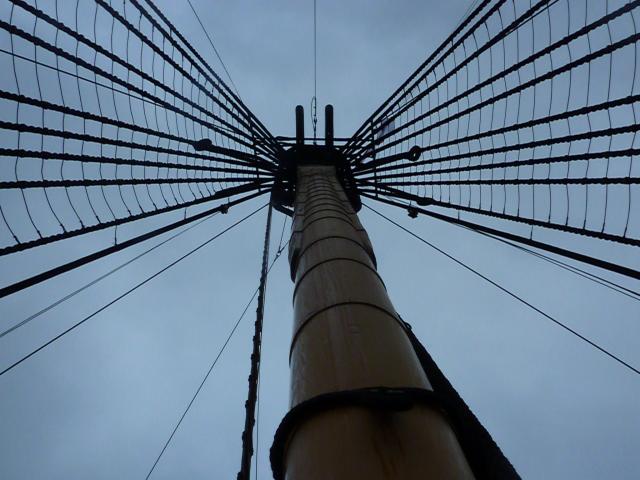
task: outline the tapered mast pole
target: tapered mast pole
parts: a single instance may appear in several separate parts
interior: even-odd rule
[[[289,257],[294,288],[294,324],[290,352],[291,381],[290,394],[291,410],[279,428],[271,453],[275,477],[291,480],[416,479],[472,479],[473,475],[449,422],[432,393],[432,388],[407,336],[404,324],[396,313],[376,268],[375,256],[367,234],[360,222],[337,174],[338,168],[325,160],[329,157],[319,154],[325,161],[300,163],[296,168],[295,200]]]

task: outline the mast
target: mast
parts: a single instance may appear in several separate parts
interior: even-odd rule
[[[356,213],[360,206],[355,189],[350,185],[348,164],[334,147],[332,109],[327,109],[326,146],[302,145],[303,128],[297,107],[297,140],[284,163],[289,175],[289,185],[280,185],[281,200],[288,198],[294,206],[289,256],[291,276],[294,283],[294,323],[290,351],[290,409],[277,431],[271,456],[275,478],[292,480],[329,479],[470,479],[474,477],[454,432],[435,396],[405,329],[388,296],[383,282],[376,270],[376,260],[369,238]]]

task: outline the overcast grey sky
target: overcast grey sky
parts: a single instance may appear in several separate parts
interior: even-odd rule
[[[257,284],[265,215],[257,215],[0,379],[0,479],[141,479],[145,475]],[[380,271],[396,307],[525,479],[640,479],[640,379],[590,347],[365,210],[360,216],[374,243]],[[468,7],[469,1],[358,1],[318,0],[318,105],[335,104],[336,135],[348,136],[451,31]],[[312,1],[192,0],[232,75],[245,102],[276,136],[293,134],[293,109],[297,103],[308,107],[312,94]],[[410,220],[403,212],[376,207],[508,287],[636,366],[640,365],[640,303],[487,238],[424,218]],[[239,463],[254,310],[253,305],[154,473],[153,479],[235,478]],[[194,246],[264,203],[262,198],[214,218],[0,341],[0,365],[4,366],[89,313]],[[276,426],[288,408],[288,352],[291,324],[291,285],[285,255],[271,271],[267,298],[259,411],[258,478],[271,478],[268,453]],[[0,318],[3,326],[19,320],[145,248],[140,246],[1,301]],[[223,72],[185,0],[158,0],[157,4],[211,64]],[[0,262],[4,278],[16,270],[56,263],[55,259],[19,256]],[[276,250],[284,218],[275,214],[272,252]],[[638,266],[640,259],[627,256],[624,260]]]

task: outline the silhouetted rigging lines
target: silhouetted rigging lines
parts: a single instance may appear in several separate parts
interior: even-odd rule
[[[198,251],[246,220],[265,208],[268,205],[263,205],[223,230],[208,239],[170,263],[164,267],[127,290],[123,293],[96,310],[92,313],[81,320],[75,323],[54,337],[14,362],[0,372],[0,377],[8,372],[75,329],[127,296],[185,259]]]
[[[85,284],[26,318],[16,323],[12,326],[0,332],[0,338],[1,338],[54,308],[69,300],[75,296],[136,261],[162,246],[168,243],[216,215],[219,212],[215,212],[190,225],[176,233],[150,247],[133,257],[120,264],[91,281]]]
[[[640,375],[640,370],[639,370],[611,352],[550,315],[513,292],[499,283],[440,248],[381,213],[371,207],[364,205],[369,209],[395,226],[417,239],[423,243],[479,277],[534,311],[601,352],[618,363],[636,374]]]
[[[262,278],[258,286],[253,293],[251,297],[226,337],[223,343],[193,395],[185,408],[168,438],[164,444],[159,454],[156,458],[152,466],[147,474],[146,479],[150,478],[158,463],[171,442],[176,433],[201,391],[218,361],[226,349],[231,339],[235,333],[238,327],[244,318],[250,306],[261,289]],[[267,269],[267,276],[272,268],[280,257],[283,250],[288,246],[288,241],[284,245],[280,244],[278,249]]]
[[[20,0],[11,0],[7,17],[0,18],[0,27],[8,37],[8,48],[15,81],[12,87],[6,81],[0,95],[4,115],[0,123],[5,135],[0,155],[6,165],[13,159],[13,168],[3,170],[0,188],[16,191],[5,196],[2,220],[15,244],[2,243],[2,255],[216,200],[266,188],[276,169],[275,158],[281,147],[256,118],[153,5],[135,1],[125,2],[116,6],[100,0],[90,3],[75,1],[75,9],[59,9],[57,4],[33,4]],[[61,81],[60,72],[75,76],[75,81]],[[199,148],[201,140],[212,140],[211,145]],[[58,195],[50,189],[63,189],[65,196]],[[39,191],[43,192],[47,201],[42,206]],[[97,23],[108,27],[106,35]],[[32,31],[23,28],[31,23]]]
[[[353,162],[354,175],[363,194],[378,199],[405,200],[438,217],[490,229],[518,242],[539,232],[556,252],[583,261],[595,258],[602,268],[608,268],[607,259],[592,253],[599,249],[593,241],[604,240],[635,247],[640,246],[640,218],[634,203],[640,194],[637,144],[639,96],[637,18],[640,2],[616,3],[560,0],[527,2],[490,0],[481,2],[448,39],[365,122],[343,149]],[[637,266],[613,270],[640,279]],[[576,241],[575,234],[590,239]],[[545,232],[554,231],[553,241]]]
[[[640,293],[627,282],[640,280],[637,250],[640,245],[640,143],[640,85],[638,81],[640,0],[592,2],[588,0],[477,0],[453,32],[348,139],[334,138],[347,161],[357,195],[407,211],[412,218],[423,215],[471,230],[507,244],[638,301]],[[35,273],[27,268],[4,277],[0,299],[180,228],[188,227],[266,194],[270,196],[263,252],[243,444],[240,478],[249,479],[258,391],[262,330],[267,274],[281,254],[286,222],[284,218],[277,254],[268,265],[273,192],[286,174],[286,150],[305,138],[274,137],[243,102],[225,64],[192,4],[188,2],[233,88],[229,86],[151,0],[42,2],[7,0],[0,11],[0,58],[7,70],[0,89],[0,257],[40,255],[55,259]],[[131,288],[3,370],[7,372],[257,212],[261,207]],[[441,250],[443,254],[635,373],[637,368],[479,272]],[[246,312],[245,308],[149,471],[149,478]],[[180,234],[179,232],[52,304],[56,305]],[[612,280],[574,263],[582,263],[622,276]],[[47,308],[3,330],[0,338],[52,307]]]

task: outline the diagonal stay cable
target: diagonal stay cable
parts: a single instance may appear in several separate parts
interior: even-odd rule
[[[0,288],[0,298],[2,298],[35,285],[82,266],[155,237],[205,217],[215,212],[221,212],[228,211],[230,207],[255,198],[266,193],[266,191],[259,191],[251,194],[201,212],[136,236],[106,248],[94,252],[66,263],[57,266],[7,286]],[[109,223],[117,225],[114,221]],[[201,199],[206,200],[207,196]],[[177,204],[176,207],[181,205]]]
[[[236,93],[240,97],[239,91],[230,73],[220,55],[214,43],[207,30],[204,26],[198,14],[191,1],[192,0],[187,0],[188,3],[197,20],[209,42],[216,56],[220,62]]]
[[[487,231],[483,231],[473,227],[471,224],[460,223],[456,222],[447,222],[453,225],[505,244],[536,257],[557,267],[563,269],[590,281],[637,301],[640,301],[640,292],[634,290],[626,287],[620,284],[588,271],[532,249],[515,241],[502,238]],[[429,211],[413,206],[407,202],[402,202],[387,195],[381,195],[389,200],[367,196],[380,202],[403,208],[411,209],[414,213],[418,213],[428,215]]]
[[[135,256],[129,259],[89,282],[70,293],[62,297],[28,317],[5,330],[0,333],[0,339],[13,331],[30,322],[36,318],[58,306],[80,293],[136,261],[146,255],[176,238],[186,233],[216,215],[219,212],[214,212],[201,220],[181,230],[173,235],[154,245]]]
[[[256,441],[255,462],[254,466],[255,470],[255,480],[258,480],[259,473],[258,470],[258,465],[260,441],[259,437],[260,415],[260,397],[261,375],[261,370],[258,371],[257,389],[256,412],[256,420],[255,424],[256,428]],[[285,214],[283,221],[282,229],[275,258],[267,271],[267,276],[270,271],[275,261],[280,255],[283,250],[288,246],[290,240],[287,240],[283,246],[283,239],[288,217]],[[265,282],[266,284],[266,277]]]
[[[18,360],[0,372],[0,377],[64,336],[128,295],[191,255],[204,247],[257,213],[268,205],[265,204],[207,240],[150,276],[129,289],[125,292],[82,319],[29,353]]]
[[[440,213],[436,211],[418,207],[413,204],[412,210],[449,223],[465,226],[522,244],[526,245],[590,265],[634,279],[640,280],[640,271],[624,265],[611,262],[562,247],[533,239],[530,235],[526,236],[511,233],[504,229],[491,228],[487,225]],[[400,204],[394,200],[389,200],[387,193],[383,199],[378,192],[360,189],[360,194],[367,198],[391,205],[406,208],[406,205]],[[394,189],[391,194],[397,199],[402,198],[416,201],[418,205],[425,200],[436,206],[443,206],[441,202],[405,193]],[[487,211],[488,215],[500,218],[502,214]],[[460,207],[460,210],[465,212],[470,211],[467,207]],[[554,224],[554,228],[560,224]],[[630,237],[624,237],[625,241]]]
[[[617,356],[575,330],[556,319],[493,280],[431,243],[369,206],[364,204],[365,207],[407,233],[453,261],[464,268],[491,284],[524,305],[528,307],[583,341],[590,345],[623,366],[640,376],[640,371]]]
[[[640,292],[631,289],[602,277],[570,264],[536,251],[523,245],[520,245],[514,242],[468,227],[460,225],[464,229],[468,230],[492,239],[534,256],[540,259],[592,282],[635,300],[640,302]]]
[[[250,299],[244,308],[241,314],[227,336],[222,346],[210,366],[208,370],[182,414],[164,445],[144,480],[149,479],[158,463],[166,450],[189,411],[218,361],[238,327],[259,291],[260,287],[256,287]],[[274,265],[281,255],[282,252],[289,242],[287,241],[285,245],[278,249],[267,271],[267,276]]]
[[[278,251],[280,251],[282,247],[282,243],[284,236],[286,226],[288,217],[286,216],[284,216],[283,224],[281,233],[278,245]]]

